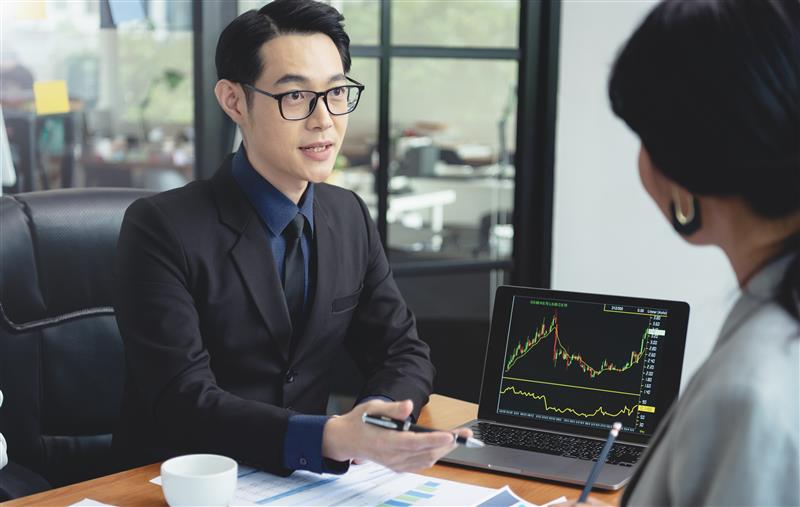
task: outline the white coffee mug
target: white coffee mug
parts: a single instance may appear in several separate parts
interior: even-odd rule
[[[238,466],[236,461],[224,456],[208,454],[183,455],[168,460],[161,464],[161,473],[162,489],[167,503],[171,506],[225,506],[233,499],[237,483]]]

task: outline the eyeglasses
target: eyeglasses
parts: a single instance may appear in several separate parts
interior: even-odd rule
[[[351,113],[356,107],[365,86],[349,77],[345,79],[355,84],[339,86],[320,92],[305,90],[295,90],[278,94],[273,94],[248,84],[242,85],[265,96],[273,98],[278,101],[280,114],[286,120],[295,121],[307,118],[314,112],[319,98],[322,97],[327,109],[331,115],[337,116]]]

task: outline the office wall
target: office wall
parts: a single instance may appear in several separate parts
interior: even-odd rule
[[[552,286],[560,289],[685,300],[691,305],[689,333],[684,364],[683,385],[708,354],[727,313],[738,295],[736,281],[724,255],[715,247],[694,247],[682,241],[650,200],[640,183],[637,170],[638,138],[611,113],[606,91],[607,79],[614,57],[622,44],[655,3],[644,1],[587,1],[565,0],[563,4],[560,49],[559,89],[557,111]]]

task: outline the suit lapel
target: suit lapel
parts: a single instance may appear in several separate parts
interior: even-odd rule
[[[212,179],[215,196],[221,221],[236,231],[240,235],[229,252],[244,284],[253,300],[263,321],[276,344],[284,361],[288,361],[291,336],[291,322],[277,271],[274,267],[274,262],[266,231],[233,177],[231,170],[231,157],[229,157]]]
[[[312,350],[315,338],[321,335],[326,326],[329,317],[337,283],[340,249],[336,248],[335,237],[328,218],[324,203],[320,202],[320,192],[315,192],[314,213],[315,229],[314,233],[315,279],[315,288],[306,326],[299,343],[295,345],[295,353],[296,361],[299,361],[306,352]]]
[[[292,331],[290,318],[282,288],[272,257],[271,250],[261,223],[256,219],[252,219],[242,235],[231,251],[233,259],[240,273],[241,277],[273,338],[276,342],[285,360],[289,358],[289,346],[291,341]]]

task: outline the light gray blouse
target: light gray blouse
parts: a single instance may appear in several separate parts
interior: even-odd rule
[[[727,319],[710,356],[697,371],[684,391],[663,420],[622,498],[622,505],[651,506],[735,506],[800,506],[800,324],[774,301],[774,296],[792,257],[785,256],[762,269],[748,284]]]

